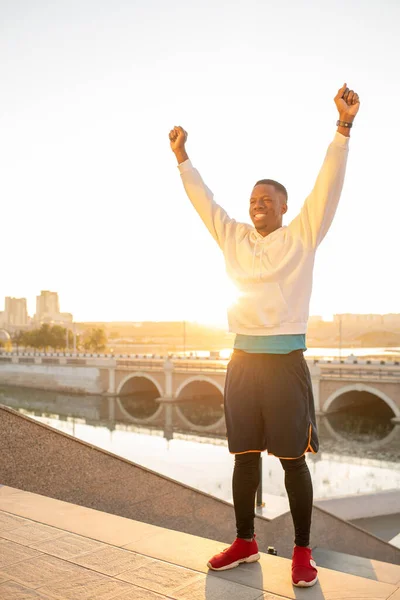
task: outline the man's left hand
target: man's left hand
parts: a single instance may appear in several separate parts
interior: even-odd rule
[[[355,117],[358,112],[360,106],[360,102],[358,94],[352,90],[348,88],[346,82],[339,90],[334,100],[337,108],[339,112],[339,117],[341,121],[353,121]]]

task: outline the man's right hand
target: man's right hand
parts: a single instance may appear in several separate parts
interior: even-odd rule
[[[175,126],[169,133],[170,144],[171,148],[175,155],[177,159],[179,164],[189,159],[185,149],[185,142],[186,144],[188,134],[183,128],[179,126]]]

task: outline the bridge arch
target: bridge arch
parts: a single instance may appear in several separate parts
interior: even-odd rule
[[[124,405],[124,401],[121,395],[124,388],[129,381],[136,379],[144,380],[152,385],[155,389],[158,397],[162,397],[163,393],[162,389],[158,381],[148,373],[138,371],[140,372],[131,373],[122,379],[117,389],[117,402],[120,410],[127,419],[135,423],[142,424],[149,424],[155,421],[159,417],[163,410],[163,407],[161,403],[156,407],[154,413],[145,417],[137,417],[130,413]]]
[[[184,381],[181,384],[177,389],[175,395],[176,404],[175,405],[175,410],[179,418],[184,425],[191,430],[205,433],[214,431],[225,427],[225,418],[222,410],[222,416],[216,421],[210,424],[206,425],[197,424],[189,420],[179,405],[179,397],[185,388],[194,383],[206,383],[215,388],[221,395],[221,401],[223,401],[224,388],[221,384],[209,377],[201,375],[197,375],[188,378]]]
[[[120,395],[126,383],[130,380],[134,378],[144,378],[150,380],[154,385],[157,389],[161,397],[163,396],[163,392],[161,387],[158,381],[151,375],[146,372],[141,372],[137,372],[128,374],[125,378],[123,378],[118,387],[116,394]]]
[[[183,382],[181,384],[176,391],[175,397],[178,398],[183,389],[191,383],[195,382],[202,381],[209,383],[220,391],[223,396],[224,392],[224,387],[212,378],[206,376],[200,375],[196,375],[191,377],[190,377]]]
[[[328,397],[323,406],[323,412],[328,413],[330,407],[336,399],[345,394],[349,392],[355,391],[362,392],[366,392],[378,397],[387,404],[394,414],[395,417],[400,417],[400,409],[395,402],[389,396],[379,389],[362,383],[357,383],[355,384],[351,384],[347,386],[344,386],[334,392]]]
[[[335,411],[329,413],[329,409],[336,400],[343,397],[344,401],[342,408],[346,409],[349,405],[346,402],[346,396],[352,392],[364,392],[380,400],[385,404],[386,410],[382,407],[382,410],[387,413],[388,409],[396,417],[400,415],[400,410],[396,403],[383,391],[372,386],[361,383],[356,383],[341,387],[330,395],[323,407],[323,411],[324,417],[323,426],[331,436],[342,443],[347,443],[349,439],[346,422],[344,428],[338,423],[334,424],[336,415]],[[361,444],[362,447],[366,445],[370,448],[379,449],[388,445],[399,439],[399,430],[394,424],[390,430],[381,429],[383,436],[372,439],[368,433],[366,440],[359,437],[358,436],[362,430],[362,425],[354,438],[354,433],[350,428],[352,443]],[[377,431],[374,424],[375,436]]]

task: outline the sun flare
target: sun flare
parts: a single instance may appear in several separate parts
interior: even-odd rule
[[[207,291],[203,289],[204,293],[196,299],[196,303],[192,301],[191,308],[194,314],[199,316],[194,316],[194,320],[198,320],[206,324],[227,327],[227,310],[236,303],[239,297],[240,293],[238,289],[230,279],[226,275],[222,275],[209,282],[210,286]]]
[[[226,279],[223,286],[221,286],[221,295],[223,298],[227,309],[228,308],[235,304],[238,300],[240,295],[240,291],[230,279]]]

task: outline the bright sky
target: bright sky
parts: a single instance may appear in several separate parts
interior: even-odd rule
[[[361,95],[361,109],[353,129],[346,181],[336,219],[318,253],[310,313],[326,315],[342,312],[399,312],[399,227],[398,142],[400,131],[400,35],[400,3],[396,0],[274,0],[241,0],[223,3],[217,0],[54,0],[2,0],[0,7],[0,203],[0,303],[3,296],[27,297],[30,315],[35,312],[35,297],[42,288],[60,292],[61,310],[73,313],[76,320],[190,320],[225,323],[225,308],[230,296],[221,253],[186,198],[169,144],[168,130],[179,123],[189,132],[188,153],[218,201],[236,220],[248,220],[248,200],[255,180],[266,177],[280,180],[289,190],[289,210],[285,223],[295,216],[312,187],[334,131],[337,113],[332,99],[344,80]]]

